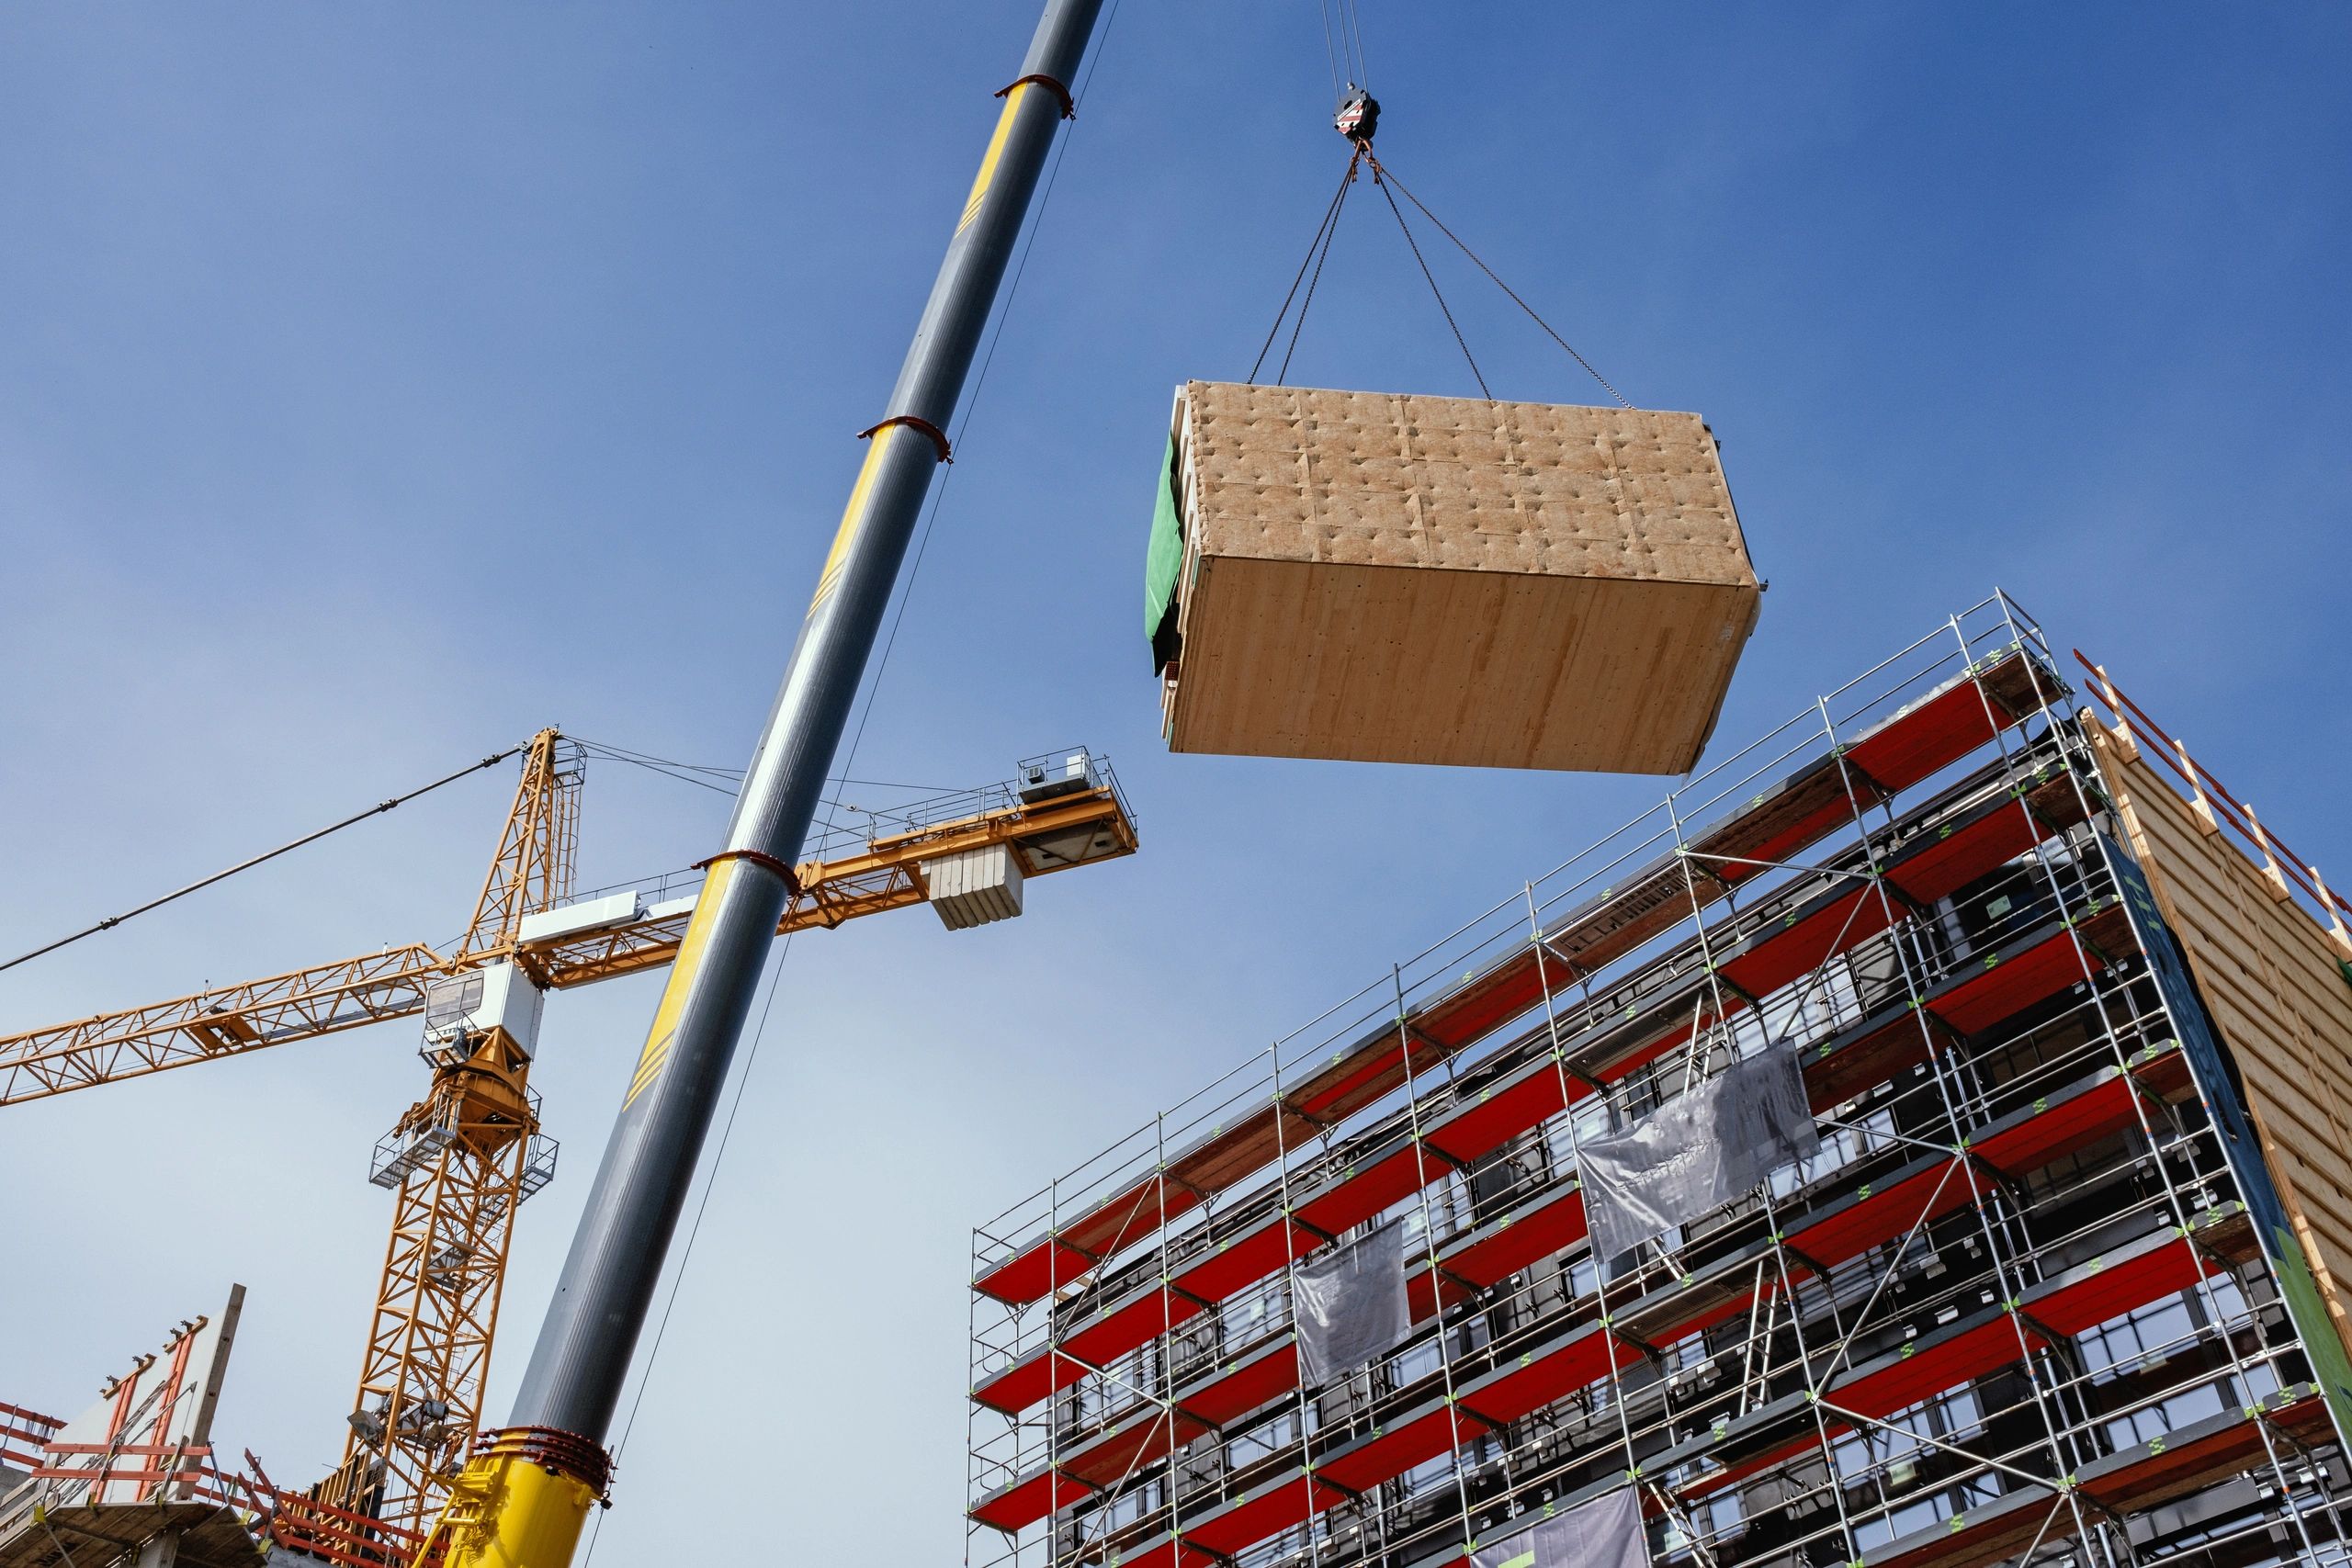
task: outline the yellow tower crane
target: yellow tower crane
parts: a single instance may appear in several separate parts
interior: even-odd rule
[[[522,775],[465,934],[446,952],[421,942],[0,1038],[0,1106],[422,1014],[430,1087],[376,1148],[370,1179],[394,1192],[393,1215],[342,1465],[316,1490],[319,1499],[419,1535],[443,1503],[479,1427],[515,1210],[553,1176],[554,1154],[529,1084],[543,994],[670,964],[696,907],[696,882],[687,874],[576,898],[573,888],[583,755],[553,728],[526,747]],[[1028,761],[1012,783],[930,799],[891,814],[897,831],[818,845],[820,856],[796,865],[778,934],[931,901],[952,928],[1017,914],[1025,879],[1133,852],[1136,833],[1106,764],[1081,750]]]

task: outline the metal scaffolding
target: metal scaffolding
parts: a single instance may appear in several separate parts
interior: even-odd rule
[[[975,1568],[1445,1567],[1587,1500],[1634,1486],[1653,1562],[1708,1565],[2351,1562],[2340,1391],[2324,1388],[2305,1333],[2334,1333],[2281,1292],[2267,1218],[2278,1207],[2211,1028],[2112,826],[2091,748],[2037,624],[1997,592],[1668,797],[1663,803],[975,1234],[968,1562]],[[1577,1150],[1742,1059],[1794,1043],[1822,1146],[1746,1195],[1614,1258],[1590,1256]],[[1308,1384],[1290,1310],[1298,1270],[1387,1223],[1404,1227],[1409,1333],[1371,1365]]]

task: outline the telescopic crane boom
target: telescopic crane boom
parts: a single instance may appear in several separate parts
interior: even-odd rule
[[[748,771],[732,821],[683,939],[505,1429],[483,1435],[438,1527],[452,1568],[560,1568],[570,1562],[586,1510],[607,1492],[611,1461],[603,1446],[770,942],[793,894],[793,872],[935,468],[949,458],[947,432],[1059,122],[1074,114],[1072,83],[1101,10],[1101,0],[1048,0],[1019,73],[1000,94],[1004,102],[883,417],[865,434],[870,442]]]

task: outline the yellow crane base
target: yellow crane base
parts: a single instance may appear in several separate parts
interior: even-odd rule
[[[425,1561],[440,1543],[444,1568],[565,1568],[571,1562],[590,1507],[604,1502],[611,1469],[609,1455],[590,1438],[552,1428],[526,1427],[486,1431],[480,1438],[417,1561]]]

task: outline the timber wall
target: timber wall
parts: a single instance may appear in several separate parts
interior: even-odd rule
[[[2344,1291],[2352,1281],[2352,990],[2336,942],[2211,818],[2160,775],[2130,742],[2096,722],[2087,724],[2105,783],[2171,925],[2185,948],[2205,1001],[2237,1065],[2273,1176],[2310,1257],[2338,1332],[2352,1350],[2352,1315]]]

